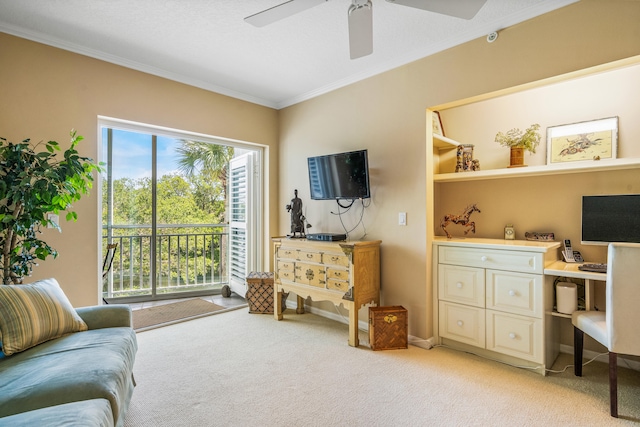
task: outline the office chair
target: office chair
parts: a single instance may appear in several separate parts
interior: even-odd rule
[[[111,269],[116,250],[117,250],[118,243],[112,243],[107,245],[105,256],[104,261],[103,259],[102,275],[103,281],[107,276]],[[108,301],[103,297],[102,299],[104,304],[108,304]]]
[[[572,323],[574,327],[574,372],[576,376],[582,376],[582,361],[584,332],[609,349],[609,368],[610,412],[612,417],[618,417],[617,390],[617,354],[640,356],[640,341],[638,337],[637,326],[640,321],[640,311],[637,306],[640,299],[640,244],[630,243],[610,243],[608,247],[607,273],[606,280],[606,311],[577,311],[572,314]]]

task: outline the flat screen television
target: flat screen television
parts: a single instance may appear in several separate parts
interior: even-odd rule
[[[368,160],[368,153],[366,149],[357,151],[318,156],[308,158],[308,166],[310,186],[310,195],[312,200],[334,200],[345,199],[352,200],[370,198]]]
[[[612,242],[625,242],[640,243],[640,194],[632,194],[628,195],[614,195],[582,196],[582,244],[606,245]]]

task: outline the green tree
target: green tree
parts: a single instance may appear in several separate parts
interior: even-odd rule
[[[37,259],[44,260],[50,256],[57,257],[57,251],[38,237],[44,224],[60,228],[46,217],[48,213],[58,214],[66,209],[66,220],[77,220],[77,214],[72,210],[72,203],[77,201],[92,188],[93,171],[102,171],[101,167],[93,163],[91,158],[79,156],[76,146],[84,138],[71,130],[71,146],[63,154],[62,158],[58,157],[59,143],[51,140],[40,147],[40,143],[32,146],[28,138],[17,145],[0,138],[0,219],[2,226],[0,233],[0,257],[2,268],[2,280],[3,284],[22,283],[23,277],[30,276]]]

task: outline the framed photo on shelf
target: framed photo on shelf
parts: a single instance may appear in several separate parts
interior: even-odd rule
[[[550,127],[547,128],[547,164],[551,164],[578,161],[589,161],[605,159],[615,159],[617,155],[618,129],[618,116],[608,118]]]
[[[445,136],[440,115],[438,111],[433,111],[432,113],[433,127],[433,133],[444,137]]]

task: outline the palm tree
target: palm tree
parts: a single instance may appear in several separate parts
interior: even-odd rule
[[[209,175],[214,179],[221,181],[226,201],[227,190],[228,170],[228,165],[234,154],[234,148],[200,141],[186,140],[180,140],[181,146],[176,150],[180,156],[178,160],[179,169],[188,176],[194,176],[198,170],[203,174]]]

